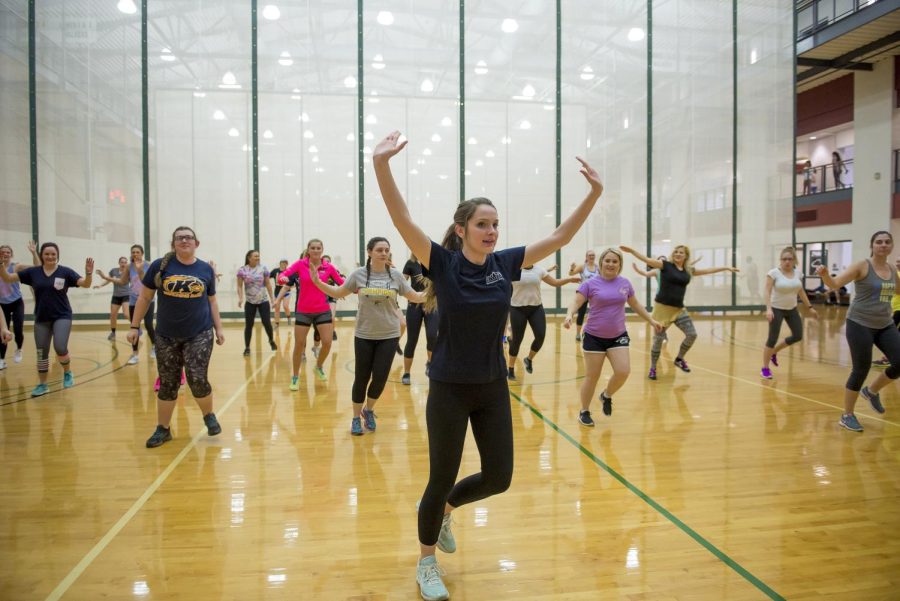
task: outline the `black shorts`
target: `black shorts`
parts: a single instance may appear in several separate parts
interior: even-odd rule
[[[120,306],[129,302],[129,295],[119,296],[115,296],[114,294],[111,298],[111,305]]]
[[[627,331],[614,338],[601,338],[586,332],[583,333],[583,342],[582,340],[583,351],[587,353],[604,353],[613,348],[627,348],[630,344],[630,339]]]
[[[309,326],[333,323],[332,313],[329,311],[318,313],[299,313],[295,312],[294,316],[295,322],[295,326]]]
[[[327,297],[327,302],[330,304],[336,304],[337,302],[337,298]]]

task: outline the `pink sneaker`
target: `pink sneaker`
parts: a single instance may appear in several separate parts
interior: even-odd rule
[[[762,378],[770,380],[774,378],[773,377],[771,370],[767,367],[761,369],[761,374],[760,374]]]
[[[158,377],[155,382],[154,387],[154,391],[158,392],[160,389],[160,378]]]

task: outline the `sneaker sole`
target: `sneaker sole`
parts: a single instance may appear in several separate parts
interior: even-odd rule
[[[841,421],[839,421],[840,426],[849,431],[853,432],[862,433],[863,429],[862,428],[858,429],[855,429],[848,426]]]

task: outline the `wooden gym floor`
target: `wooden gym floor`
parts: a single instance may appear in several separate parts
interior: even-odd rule
[[[552,320],[532,375],[518,367],[519,380],[511,386],[516,449],[515,474],[510,491],[454,512],[458,553],[439,556],[453,600],[513,599],[900,599],[900,395],[893,386],[882,392],[888,412],[878,417],[862,399],[857,410],[866,432],[857,435],[838,427],[843,386],[849,370],[841,309],[829,309],[819,322],[808,320],[805,340],[783,355],[772,382],[758,377],[766,325],[763,317],[697,319],[699,339],[688,357],[694,372],[682,374],[670,363],[683,336],[672,328],[657,382],[646,380],[650,333],[643,323],[631,322],[633,371],[607,418],[594,406],[596,429],[576,423],[582,367],[574,335]],[[70,341],[77,386],[61,392],[59,366],[51,368],[51,395],[29,399],[35,380],[32,332],[26,332],[25,360],[0,373],[0,599],[273,599],[386,600],[419,598],[414,576],[417,552],[415,505],[428,473],[424,412],[428,383],[423,373],[425,341],[421,341],[410,387],[401,386],[399,357],[378,408],[378,431],[358,438],[349,436],[353,322],[342,322],[323,384],[304,363],[299,392],[289,392],[291,327],[276,332],[280,351],[270,352],[257,325],[250,359],[242,358],[242,325],[228,324],[226,345],[214,350],[210,377],[223,434],[209,438],[190,394],[183,388],[173,423],[174,440],[155,450],[143,445],[155,427],[154,365],[143,348],[138,366],[125,366],[129,353],[121,324],[117,343],[108,343],[104,327],[77,326]],[[469,438],[461,474],[478,470],[478,452]]]

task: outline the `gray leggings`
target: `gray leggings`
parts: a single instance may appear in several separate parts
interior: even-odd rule
[[[786,321],[792,334],[784,340],[785,344],[789,346],[801,341],[803,336],[802,329],[802,320],[796,307],[789,310],[784,310],[776,308],[772,309],[774,316],[773,320],[769,324],[769,329],[768,338],[766,344],[766,348],[773,348],[776,346],[782,323],[782,321]]]
[[[682,359],[692,346],[697,338],[697,334],[690,316],[685,311],[672,323],[684,333],[685,338],[680,347],[677,357]],[[661,353],[662,342],[666,339],[665,330],[654,335],[651,351],[651,366],[655,369]]]
[[[863,385],[871,367],[873,344],[890,360],[890,365],[884,373],[890,380],[896,380],[900,375],[900,333],[894,326],[889,326],[879,329],[869,328],[848,319],[845,326],[845,332],[851,356],[852,370],[846,384],[846,389],[855,392],[859,392]]]
[[[57,356],[68,357],[68,342],[72,325],[71,317],[52,321],[34,323],[34,335],[36,347],[38,372],[45,373],[49,371],[49,359],[51,340]],[[68,358],[62,364],[68,364]]]

